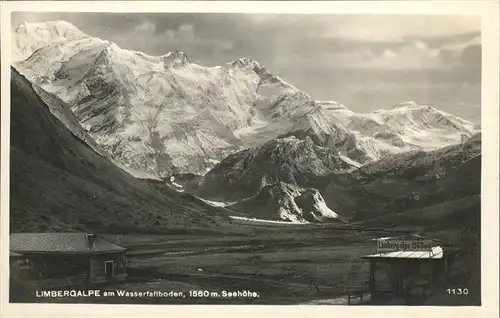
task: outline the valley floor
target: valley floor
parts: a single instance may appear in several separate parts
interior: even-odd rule
[[[115,241],[128,249],[129,269],[129,277],[126,282],[101,286],[102,290],[112,291],[123,290],[131,292],[162,291],[182,293],[182,297],[123,297],[118,295],[98,298],[64,299],[36,299],[40,302],[138,303],[157,304],[264,304],[276,305],[297,304],[346,304],[344,286],[367,285],[369,264],[361,260],[359,256],[374,253],[376,248],[373,237],[389,236],[395,234],[339,229],[332,226],[302,225],[300,230],[296,227],[259,230],[254,236],[176,235],[133,235],[127,236],[107,235],[108,239]],[[233,297],[225,297],[224,290],[228,293],[241,293]]]

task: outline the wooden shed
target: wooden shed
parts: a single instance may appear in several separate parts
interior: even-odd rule
[[[11,278],[15,277],[17,280],[45,282],[49,286],[73,286],[81,284],[123,281],[127,276],[127,268],[126,249],[99,236],[88,233],[12,233],[10,237],[10,258]]]
[[[369,286],[372,301],[392,299],[400,298],[407,303],[409,302],[415,304],[422,303],[433,291],[438,286],[443,286],[446,282],[448,278],[449,267],[453,256],[457,250],[451,248],[446,250],[441,246],[429,246],[429,250],[423,249],[413,249],[411,248],[378,253],[362,257],[370,261],[370,271]]]

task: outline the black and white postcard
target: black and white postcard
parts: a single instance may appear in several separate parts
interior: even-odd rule
[[[390,317],[404,314],[447,317],[494,317],[498,299],[498,2],[330,2],[118,2],[2,2],[2,303],[11,308],[5,315],[54,316],[60,309],[72,316],[161,316],[173,307],[172,315],[278,316],[283,315]]]

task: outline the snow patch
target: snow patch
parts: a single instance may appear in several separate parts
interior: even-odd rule
[[[361,167],[363,165],[356,161],[355,161],[344,155],[340,154],[339,155],[339,156],[342,160],[351,165],[357,168]]]
[[[250,218],[235,216],[230,216],[230,218],[238,220],[246,221],[251,222],[259,223],[278,224],[294,225],[297,224],[310,224],[309,222],[305,221],[285,221],[267,220],[254,218]]]
[[[197,198],[206,203],[212,206],[217,207],[225,207],[237,203],[235,202],[223,202],[207,200],[199,197],[197,197]]]

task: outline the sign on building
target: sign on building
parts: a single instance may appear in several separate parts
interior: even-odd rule
[[[398,251],[432,251],[433,244],[432,240],[400,240],[382,239],[378,239],[377,242],[377,252],[382,253]]]

